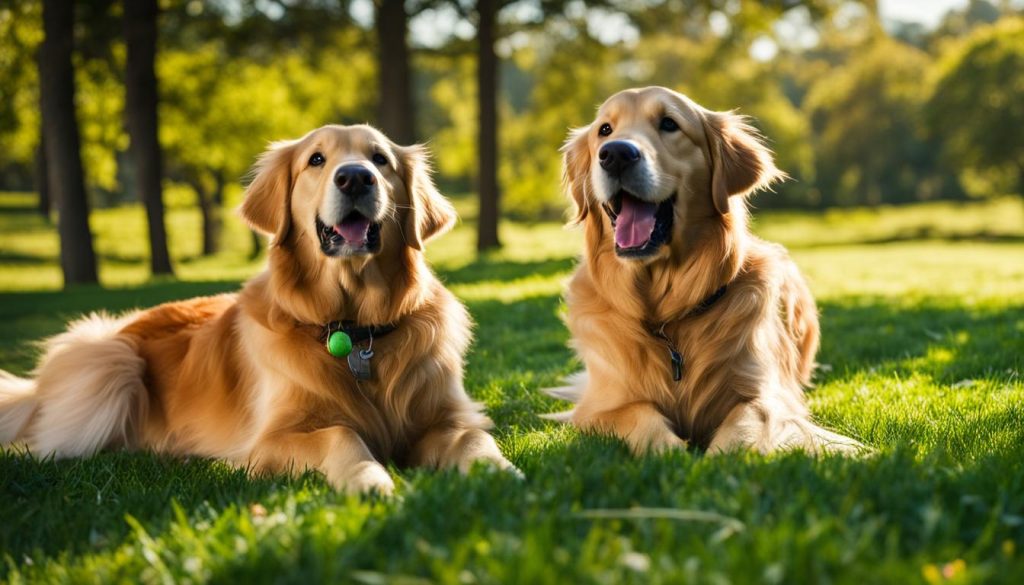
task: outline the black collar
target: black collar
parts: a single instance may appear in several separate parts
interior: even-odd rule
[[[668,350],[670,363],[672,367],[673,380],[677,382],[682,379],[684,365],[684,358],[677,348],[674,342],[664,331],[668,323],[681,320],[706,313],[711,307],[725,295],[728,285],[724,284],[718,289],[695,306],[680,316],[661,323],[650,328],[650,333],[656,338],[662,341]]]
[[[693,308],[682,316],[680,319],[692,316],[700,315],[705,313],[719,300],[724,296],[727,291],[727,284],[724,284],[713,293],[704,299]]]
[[[358,326],[355,321],[345,320],[341,321],[333,321],[324,325],[320,337],[320,342],[326,342],[331,333],[337,331],[342,331],[346,333],[351,340],[353,346],[359,343],[369,340],[381,337],[396,330],[398,325],[393,324]]]
[[[663,330],[668,323],[682,320],[694,316],[702,315],[711,309],[713,305],[719,301],[727,293],[728,284],[724,284],[710,295],[706,297],[693,307],[678,317],[671,318],[659,324],[654,324],[650,327],[657,337],[663,337]]]

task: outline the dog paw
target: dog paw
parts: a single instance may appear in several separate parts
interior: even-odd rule
[[[641,441],[630,441],[632,447],[635,454],[640,455],[658,455],[677,450],[686,450],[688,446],[688,442],[682,439],[670,431],[666,430],[665,432],[643,437]]]
[[[333,482],[337,488],[353,494],[364,494],[375,493],[382,496],[391,496],[395,489],[395,484],[387,470],[377,462],[362,462],[353,467],[348,475]]]
[[[508,473],[519,479],[525,479],[525,475],[509,461],[501,456],[486,456],[468,460],[461,463],[458,467],[461,473],[466,474],[475,466],[479,466],[490,471]]]

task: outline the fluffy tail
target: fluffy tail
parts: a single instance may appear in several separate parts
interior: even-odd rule
[[[40,455],[53,455],[59,458],[89,455],[107,446],[134,444],[137,426],[145,415],[148,402],[143,380],[146,361],[137,353],[135,343],[131,338],[118,334],[130,316],[118,319],[98,314],[92,314],[70,325],[67,331],[44,342],[45,353],[34,373],[35,380],[27,380],[4,373],[0,376],[0,444],[23,441],[31,451]]]
[[[33,381],[15,376],[0,369],[0,445],[9,444],[18,439],[36,409],[35,390],[35,385]]]
[[[566,379],[567,385],[559,387],[543,389],[542,392],[553,398],[574,403],[578,403],[581,396],[588,382],[588,376],[586,371],[582,371],[571,375]],[[541,418],[558,422],[569,422],[573,415],[575,409],[568,409],[570,410],[555,413],[541,414]]]

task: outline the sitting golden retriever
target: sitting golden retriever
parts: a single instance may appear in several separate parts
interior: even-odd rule
[[[514,470],[485,430],[490,422],[462,388],[463,358],[471,338],[470,320],[464,307],[436,278],[423,259],[423,244],[455,223],[454,209],[432,186],[426,152],[420,147],[399,147],[370,126],[325,126],[295,141],[274,144],[258,162],[240,212],[251,227],[272,235],[267,270],[250,280],[240,293],[175,302],[114,318],[94,314],[70,325],[68,331],[47,341],[33,381],[0,374],[0,444],[18,441],[40,455],[79,456],[116,446],[218,458],[259,471],[320,470],[336,488],[389,493],[395,485],[381,462],[466,469],[478,460]]]
[[[802,390],[810,381],[820,336],[815,303],[802,276],[782,246],[759,240],[749,232],[745,196],[783,177],[756,133],[739,115],[711,111],[664,87],[620,91],[600,107],[595,122],[573,132],[563,148],[565,185],[575,204],[575,223],[584,223],[585,247],[582,262],[566,288],[567,320],[574,346],[586,368],[568,387],[553,390],[551,394],[577,403],[573,410],[555,418],[568,419],[582,429],[612,434],[624,439],[635,453],[684,447],[690,442],[714,452],[746,447],[765,452],[784,447],[853,449],[858,443],[812,424]]]

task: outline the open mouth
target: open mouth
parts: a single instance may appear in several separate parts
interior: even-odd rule
[[[353,211],[339,223],[335,225],[328,225],[320,219],[319,214],[316,218],[316,228],[320,243],[321,250],[328,256],[348,256],[374,254],[380,250],[380,223],[372,221],[357,211]]]
[[[610,201],[602,206],[611,221],[615,235],[615,250],[618,257],[631,258],[643,258],[651,255],[670,240],[673,222],[673,210],[675,196],[658,203],[644,201],[621,189]]]

